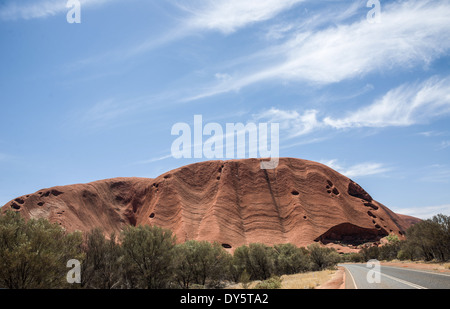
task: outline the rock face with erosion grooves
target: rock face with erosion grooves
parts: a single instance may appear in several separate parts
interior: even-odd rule
[[[275,170],[261,170],[259,159],[201,162],[176,169],[154,179],[142,178],[116,178],[89,183],[50,188],[17,198],[3,206],[2,211],[11,210],[20,212],[25,218],[46,218],[63,226],[69,231],[80,230],[85,232],[100,226],[106,233],[119,232],[127,225],[155,225],[172,230],[176,235],[179,242],[193,239],[219,242],[226,248],[231,250],[245,244],[260,242],[269,245],[289,242],[299,246],[306,246],[314,242],[320,242],[325,245],[346,248],[368,242],[375,242],[392,233],[403,239],[405,230],[420,219],[398,215],[374,200],[366,191],[353,181],[324,165],[315,162],[283,157]]]

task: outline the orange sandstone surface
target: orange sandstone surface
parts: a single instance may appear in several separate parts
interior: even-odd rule
[[[364,243],[376,243],[389,234],[396,234],[401,240],[407,227],[421,220],[397,214],[375,200],[362,188],[350,179],[324,165],[312,161],[290,158],[281,158],[278,167],[272,170],[261,170],[260,159],[251,159],[201,162],[175,169],[154,179],[144,178],[119,178],[103,180],[90,183],[55,187],[41,190],[35,193],[16,198],[2,207],[2,212],[9,209],[20,212],[24,218],[45,218],[62,226],[69,231],[88,231],[99,226],[105,233],[120,232],[126,225],[156,225],[173,231],[178,241],[197,240],[215,241],[232,250],[242,245],[259,242],[269,245],[288,243],[303,247],[315,242],[347,252]]]

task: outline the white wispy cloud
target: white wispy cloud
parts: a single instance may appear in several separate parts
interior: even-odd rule
[[[324,29],[319,30],[301,27],[301,31],[290,31],[290,37],[281,44],[268,48],[263,52],[258,52],[257,63],[249,61],[248,66],[243,68],[229,82],[213,85],[186,99],[186,101],[195,100],[241,89],[250,85],[268,80],[307,82],[321,85],[336,83],[346,80],[364,76],[370,73],[381,70],[385,71],[397,68],[409,68],[419,65],[427,65],[450,50],[450,3],[441,1],[426,0],[422,1],[404,1],[383,5],[382,23],[376,24],[369,23],[364,15],[359,21],[348,24],[344,22],[330,25]],[[270,61],[261,61],[265,57]]]
[[[133,165],[143,165],[157,162],[173,158],[172,154],[168,155],[166,155],[158,157],[151,158],[146,160],[139,161],[134,163]]]
[[[263,111],[257,114],[253,115],[253,119],[256,121],[264,120],[270,123],[280,123],[280,129],[288,132],[287,138],[290,138],[298,136],[305,135],[312,132],[318,128],[323,125],[317,119],[318,110],[307,110],[303,113],[293,110],[283,110],[275,108],[271,108],[271,109]]]
[[[136,109],[136,106],[126,104],[113,99],[108,99],[96,103],[86,110],[85,110],[80,118],[83,123],[95,127],[102,127],[108,125],[112,123],[116,123],[119,118]]]
[[[332,160],[318,161],[321,163],[328,166],[349,178],[354,178],[368,176],[377,175],[385,173],[391,171],[391,168],[384,165],[386,164],[375,162],[365,162],[349,166],[344,166],[340,163],[339,163],[337,159]]]
[[[448,132],[438,131],[425,131],[423,132],[419,132],[418,134],[425,137],[435,137],[439,136],[448,135]]]
[[[285,130],[289,137],[303,136],[322,129],[331,129],[335,130],[357,128],[379,128],[405,126],[427,123],[436,118],[450,114],[450,77],[441,78],[437,77],[432,77],[421,83],[406,83],[390,91],[372,103],[357,110],[345,113],[336,117],[328,115],[322,118],[318,116],[325,113],[314,109],[307,110],[302,113],[294,110],[285,110],[274,108],[266,110],[254,115],[254,119],[259,120],[264,119],[270,122],[280,123],[280,129]],[[448,147],[448,141],[444,141],[440,146],[444,148]],[[431,132],[425,132],[421,135],[430,136]]]
[[[323,122],[328,126],[339,129],[357,127],[371,127],[408,126],[420,123],[425,123],[436,117],[450,113],[450,77],[445,78],[433,77],[421,83],[405,84],[390,91],[381,98],[370,105],[348,114],[347,116],[339,118],[326,117]]]
[[[218,31],[226,34],[230,34],[250,25],[260,22],[270,20],[293,6],[306,0],[197,0],[186,1],[168,0],[180,11],[185,13],[182,17],[178,16],[175,18],[179,22],[170,29],[156,37],[145,38],[140,42],[132,46],[121,47],[114,50],[110,50],[102,54],[92,56],[78,61],[74,64],[69,65],[72,69],[86,66],[95,63],[105,61],[109,62],[127,59],[138,56],[167,45],[192,35],[198,35],[198,33],[213,31]],[[100,2],[113,1],[115,0],[86,0],[84,1]],[[63,9],[58,6],[60,12]],[[218,82],[223,83],[222,78]]]
[[[442,214],[445,215],[450,216],[450,204],[444,204],[446,205],[430,206],[421,207],[399,208],[393,208],[393,210],[397,213],[411,216],[426,220],[426,219],[430,219],[434,216],[438,214]]]
[[[448,140],[444,140],[446,141],[442,141],[439,146],[439,150],[441,150],[446,149],[450,147],[450,141]]]
[[[61,14],[66,13],[70,10],[66,7],[67,1],[65,0],[24,0],[22,1],[6,1],[0,8],[0,20],[15,20],[22,19],[26,20],[40,18],[44,18]],[[117,0],[80,0],[80,3],[83,8],[88,7],[105,4]]]
[[[177,6],[190,14],[187,20],[187,25],[192,28],[196,29],[217,30],[223,33],[228,34],[232,33],[243,27],[259,22],[268,20],[274,17],[298,3],[305,1],[305,0],[213,0],[199,0],[195,1],[181,1],[177,2]]]
[[[430,183],[446,183],[446,184],[450,183],[450,167],[446,165],[440,164],[435,164],[426,168],[422,174],[422,176],[417,180]]]

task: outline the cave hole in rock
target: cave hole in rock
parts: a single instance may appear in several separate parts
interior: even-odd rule
[[[364,205],[367,207],[369,207],[375,210],[378,210],[379,208],[379,207],[369,202],[365,202]]]
[[[149,217],[152,218],[156,217],[155,216],[155,213],[151,213]]]
[[[230,244],[224,243],[223,242],[222,247],[226,249],[231,249],[232,247]]]
[[[292,195],[297,196],[299,195],[299,192],[295,190],[294,189],[291,193]]]
[[[24,199],[20,198],[16,198],[15,201],[16,202],[20,204],[24,204],[25,203]]]
[[[50,194],[55,195],[53,196],[58,196],[64,193],[64,192],[59,191],[55,189],[54,189],[50,191]]]
[[[20,210],[21,208],[22,207],[14,202],[11,204],[11,208],[15,209],[16,210]]]
[[[369,242],[374,242],[378,241],[382,238],[389,235],[386,230],[382,229],[370,228],[365,228],[348,223],[344,223],[334,226],[314,240],[317,242],[319,241],[326,245],[327,244],[332,243],[344,245],[360,245]]]
[[[332,190],[333,194],[337,195],[341,194],[340,193],[337,188],[335,188]]]

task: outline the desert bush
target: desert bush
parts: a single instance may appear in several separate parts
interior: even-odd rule
[[[228,270],[230,269],[231,259],[231,255],[223,249],[221,245],[217,243],[211,243],[204,241],[196,241],[193,240],[177,245],[175,249],[175,267],[174,271],[175,279],[182,288],[189,288],[191,284],[196,284],[204,286],[217,287],[224,280],[229,279]]]
[[[244,269],[240,276],[239,281],[244,289],[248,289],[251,282],[250,277],[250,276],[246,270]]]
[[[280,289],[282,286],[282,280],[281,278],[277,276],[274,276],[270,278],[262,281],[258,283],[255,287],[255,289]]]
[[[73,259],[82,259],[81,247],[82,239],[81,233],[66,233],[59,225],[50,223],[46,220],[42,219],[37,220],[33,219],[26,221],[17,213],[8,211],[0,216],[0,287],[14,289],[50,289],[68,287],[66,277],[68,270],[67,265],[67,261]]]
[[[247,246],[242,246],[237,248],[234,253],[233,259],[233,263],[238,272],[241,273],[245,270],[249,273],[251,280],[265,280],[271,277],[274,273],[274,266],[275,252],[273,248],[263,244],[258,243],[254,243]]]
[[[176,240],[171,231],[154,226],[140,226],[138,227],[129,227],[124,230],[122,234],[122,247],[124,251],[124,260],[127,266],[125,273],[129,287],[155,289],[169,287],[172,280],[174,250]]]
[[[338,253],[334,249],[330,248],[322,247],[318,244],[313,244],[307,247],[309,252],[309,256],[311,264],[311,270],[317,271],[322,270],[329,268],[335,267],[338,262],[340,258]]]
[[[304,248],[299,248],[292,244],[286,244],[274,245],[275,254],[275,258],[274,262],[275,268],[275,274],[280,275],[294,274],[307,271],[309,270],[310,263],[308,255],[308,251]]]
[[[450,260],[450,217],[440,214],[430,219],[422,221],[410,227],[406,232],[407,239],[406,242],[406,247],[409,251],[414,250],[416,256],[417,256],[428,261],[434,260],[443,262]],[[407,255],[406,250],[402,250],[402,255]]]
[[[86,234],[83,246],[84,258],[81,266],[82,266],[81,286],[86,288],[107,289],[122,288],[125,283],[123,275],[124,273],[124,260],[122,247],[118,243],[114,234],[107,239],[101,229],[95,229]]]
[[[364,262],[364,259],[362,254],[358,252],[354,252],[350,253],[346,253],[341,255],[339,261],[339,262],[344,263],[349,263],[347,262],[356,263]]]
[[[365,247],[359,251],[362,256],[364,261],[366,262],[373,259],[379,259],[379,251],[380,251],[379,247],[375,246],[371,246],[369,247]]]

